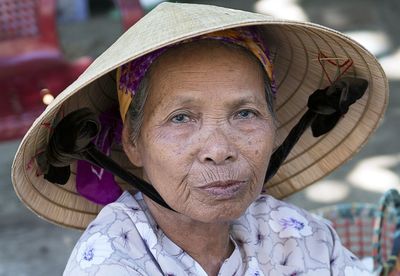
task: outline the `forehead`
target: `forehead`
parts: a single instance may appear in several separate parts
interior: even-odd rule
[[[158,58],[150,68],[150,74],[155,72],[162,71],[166,73],[173,71],[174,69],[198,66],[209,67],[227,64],[235,63],[235,66],[230,69],[234,70],[239,70],[244,66],[248,67],[250,65],[254,67],[259,67],[259,69],[263,71],[261,63],[258,60],[249,50],[241,46],[221,41],[208,39],[201,40],[182,44],[168,50]]]
[[[202,40],[181,45],[175,48],[170,49],[157,59],[153,64],[149,71],[150,79],[150,98],[157,96],[159,104],[161,99],[172,97],[180,93],[191,94],[200,92],[204,93],[209,90],[228,89],[242,90],[249,86],[263,86],[263,82],[265,75],[262,65],[250,51],[239,46],[227,44],[219,41],[211,40]]]

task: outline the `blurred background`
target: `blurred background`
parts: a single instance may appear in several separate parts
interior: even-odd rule
[[[120,34],[161,1],[154,0],[0,0],[0,92],[2,96],[0,102],[0,275],[61,275],[70,253],[81,233],[75,230],[64,229],[43,221],[38,218],[20,203],[13,190],[10,178],[11,164],[21,138],[36,117],[54,97],[76,78],[90,63],[118,38]],[[376,203],[383,192],[391,188],[400,189],[400,94],[400,35],[399,17],[400,13],[400,0],[344,0],[328,1],[306,0],[187,0],[182,2],[209,4],[270,14],[283,18],[318,23],[342,31],[361,43],[379,59],[389,79],[390,99],[386,115],[377,131],[367,144],[355,157],[329,176],[308,188],[285,199],[305,209],[313,209],[324,206],[346,202],[369,202]]]

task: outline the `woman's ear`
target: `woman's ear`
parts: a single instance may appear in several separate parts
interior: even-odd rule
[[[137,167],[142,167],[142,161],[141,154],[138,147],[137,142],[138,141],[132,141],[130,137],[128,127],[126,123],[125,123],[123,127],[122,134],[122,143],[123,149],[124,151],[131,163]]]

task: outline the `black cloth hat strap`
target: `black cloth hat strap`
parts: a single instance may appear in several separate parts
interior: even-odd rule
[[[287,157],[292,149],[306,129],[311,125],[311,130],[314,137],[318,137],[325,134],[335,127],[337,123],[347,112],[350,106],[363,96],[368,86],[368,82],[364,79],[346,77],[336,80],[331,86],[329,86],[324,89],[319,89],[309,96],[307,105],[308,109],[300,119],[298,123],[293,127],[284,141],[273,153],[271,157],[265,179],[265,183],[273,177]]]
[[[100,125],[97,116],[88,108],[84,108],[75,111],[64,117],[54,129],[45,152],[37,156],[37,163],[44,174],[44,178],[53,183],[64,185],[68,180],[70,176],[70,164],[75,160],[84,160],[96,166],[103,168],[122,179],[142,192],[154,201],[162,206],[172,210],[153,187],[153,186],[124,169],[109,157],[103,153],[99,151],[91,141],[96,137],[100,129]]]
[[[119,177],[143,193],[157,203],[166,208],[173,210],[162,198],[152,185],[125,170],[110,158],[96,148],[92,141],[99,134],[100,126],[97,116],[86,107],[75,111],[64,117],[54,129],[45,151],[37,156],[36,159],[45,179],[53,183],[62,185],[66,183],[70,176],[70,164],[75,160],[85,160],[94,165],[101,167]],[[368,86],[368,82],[362,79],[354,78],[341,78],[327,88],[316,90],[308,99],[308,109],[291,131],[285,140],[272,154],[265,179],[267,181],[275,174],[305,130],[310,126],[314,137],[318,137],[330,131],[348,110],[350,105],[363,96]]]

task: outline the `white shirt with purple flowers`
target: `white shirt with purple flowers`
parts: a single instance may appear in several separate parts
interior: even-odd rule
[[[234,252],[223,264],[218,275],[306,275],[310,276],[337,275],[370,275],[355,256],[342,246],[338,237],[334,230],[324,221],[315,217],[301,209],[267,195],[263,195],[256,200],[239,219],[232,222],[230,235],[235,247]],[[63,275],[103,275],[107,276],[134,275],[207,275],[201,266],[188,254],[171,241],[157,225],[147,208],[140,192],[134,196],[125,191],[117,201],[104,207],[95,220],[91,223],[83,234],[73,250]]]

